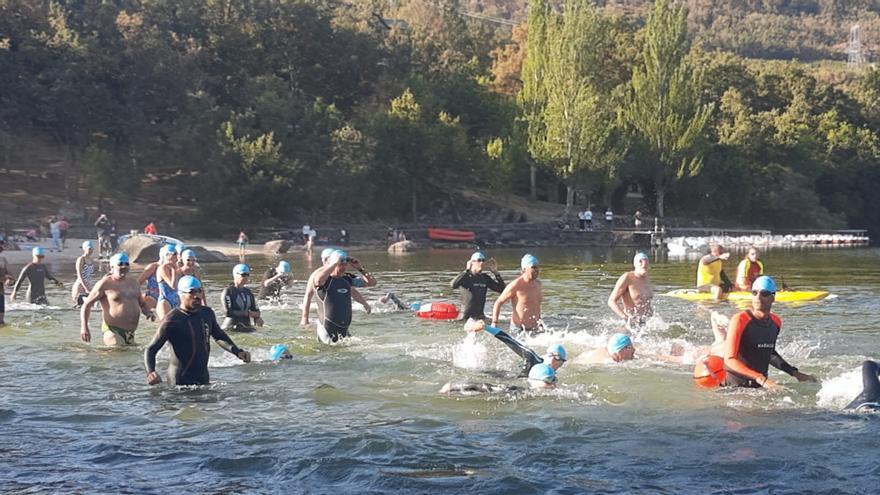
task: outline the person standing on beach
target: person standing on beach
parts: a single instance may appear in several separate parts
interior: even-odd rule
[[[50,232],[52,239],[52,250],[58,252],[62,252],[61,239],[61,231],[60,222],[56,216],[51,216],[49,226]]]
[[[243,230],[241,230],[237,240],[237,244],[239,248],[239,258],[243,257],[246,253],[249,240],[248,237]]]
[[[67,235],[69,228],[69,223],[66,218],[67,217],[62,216],[58,222],[60,231],[61,242],[61,246],[62,250],[66,248],[66,243]]]
[[[17,293],[23,281],[27,279],[29,283],[27,294],[27,301],[33,304],[48,305],[49,303],[45,293],[45,279],[51,280],[59,287],[63,287],[62,283],[51,275],[48,269],[43,263],[45,256],[45,250],[41,247],[34,247],[32,250],[32,262],[25,266],[22,270],[13,288],[10,301],[16,300]]]
[[[157,235],[158,233],[157,228],[154,221],[151,220],[144,228],[144,234],[151,235]]]
[[[82,246],[83,254],[76,259],[75,268],[77,278],[73,285],[72,289],[71,296],[77,308],[81,307],[85,298],[91,291],[94,285],[94,281],[95,267],[92,256],[94,252],[94,241],[88,240],[83,242]]]
[[[214,311],[204,305],[203,293],[200,282],[192,276],[183,276],[177,286],[181,301],[180,306],[168,314],[157,331],[152,341],[144,351],[144,363],[147,374],[146,381],[150,386],[160,383],[161,379],[156,371],[156,356],[167,341],[172,346],[168,371],[168,381],[173,386],[207,385],[210,381],[208,362],[210,354],[210,338],[214,339],[220,347],[246,363],[251,361],[250,353],[236,346],[229,336],[219,327]]]
[[[511,301],[513,306],[510,328],[512,332],[538,332],[543,331],[544,327],[541,317],[541,306],[543,297],[541,283],[538,279],[539,275],[539,266],[538,259],[530,254],[526,254],[521,260],[521,269],[522,273],[519,277],[509,284],[505,288],[494,304],[491,325],[497,328],[501,309],[506,302]]]
[[[130,265],[128,256],[124,253],[117,253],[110,258],[110,273],[97,282],[92,290],[83,302],[80,314],[81,326],[80,337],[83,342],[90,342],[89,319],[93,302],[100,302],[102,309],[102,331],[104,344],[108,346],[134,345],[134,335],[139,323],[140,313],[152,321],[155,320],[155,314],[146,302],[135,279],[128,277]]]
[[[485,254],[479,251],[472,254],[466,265],[466,269],[453,279],[451,283],[452,289],[461,289],[461,301],[462,311],[459,320],[478,319],[485,319],[484,309],[487,292],[490,289],[498,293],[504,292],[505,283],[497,269],[497,264],[494,258],[487,260]],[[491,275],[483,272],[484,268],[493,274]]]
[[[7,262],[5,257],[0,256],[0,325],[5,325],[5,288],[8,283],[13,283],[15,279],[9,274]],[[5,240],[0,240],[0,253],[2,253],[5,247]]]
[[[634,270],[627,272],[620,276],[608,299],[607,304],[615,314],[625,321],[627,326],[643,326],[648,318],[653,315],[652,304],[653,288],[648,275],[649,261],[646,253],[640,252],[634,256],[633,261]]]

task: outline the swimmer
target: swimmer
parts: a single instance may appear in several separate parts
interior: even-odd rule
[[[486,325],[482,319],[477,320],[471,319],[465,325],[465,330],[477,333],[481,331],[485,331],[491,334],[503,343],[521,358],[525,360],[524,366],[519,376],[524,377],[528,376],[531,369],[537,364],[547,362],[555,371],[562,367],[566,361],[567,357],[565,349],[559,344],[551,345],[547,350],[543,358],[538,356],[533,350],[525,346],[505,332],[498,328]]]
[[[377,285],[377,280],[370,272],[366,271],[362,264],[356,258],[349,258],[349,265],[360,272],[360,276],[347,272],[343,275],[354,288],[369,287],[373,287]],[[317,270],[310,275],[306,287],[306,291],[304,295],[300,325],[305,326],[309,325],[309,313],[311,306],[311,302],[315,294],[315,280],[313,279]],[[371,307],[362,296],[359,291],[352,291],[352,299],[362,305],[368,314],[371,312]],[[338,250],[332,248],[325,248],[321,254],[322,265],[326,266],[331,255]]]
[[[844,408],[850,410],[855,410],[860,412],[867,411],[875,412],[880,410],[880,380],[878,380],[878,373],[880,373],[880,365],[873,361],[867,360],[862,363],[862,369],[863,391],[852,401]]]
[[[194,276],[202,283],[202,274],[198,264],[198,259],[196,253],[190,249],[186,249],[180,254],[182,263],[180,269],[181,276],[188,275]]]
[[[326,264],[313,272],[309,279],[313,284],[315,294],[319,301],[318,308],[317,337],[321,342],[328,344],[350,335],[348,330],[352,320],[352,299],[359,299],[369,314],[371,308],[353,286],[345,271],[350,259],[345,251],[336,250],[329,257]],[[303,318],[307,318],[308,308],[303,307]]]
[[[0,256],[0,325],[5,325],[5,289],[6,285],[14,283],[15,279],[10,275],[5,257]],[[5,246],[5,240],[0,239],[0,253],[2,253]]]
[[[77,258],[75,265],[77,278],[72,287],[71,296],[76,308],[81,307],[84,300],[91,291],[94,285],[94,280],[95,266],[93,262],[92,256],[94,252],[94,242],[90,240],[85,240],[82,245],[83,255]]]
[[[467,320],[471,318],[485,319],[484,310],[487,292],[490,289],[497,293],[502,293],[506,285],[498,271],[496,262],[494,258],[487,259],[484,253],[478,251],[472,254],[466,265],[466,269],[453,279],[451,283],[452,290],[460,288],[462,310],[459,320]],[[484,269],[489,271],[492,275],[485,273]]]
[[[160,292],[156,274],[161,262],[161,257],[159,261],[158,261],[147,264],[138,279],[139,286],[146,283],[146,288],[143,294],[147,303],[151,309],[155,309],[159,300]]]
[[[385,304],[392,304],[399,310],[405,311],[410,310],[416,310],[419,304],[415,303],[409,306],[405,305],[393,292],[389,292],[384,296],[379,299],[380,304]]]
[[[45,250],[41,247],[34,247],[32,250],[32,261],[23,268],[18,278],[13,287],[12,293],[10,297],[10,302],[15,300],[19,289],[24,280],[27,279],[29,284],[26,296],[28,302],[33,304],[48,305],[49,303],[45,293],[45,279],[52,280],[58,287],[63,287],[62,283],[51,275],[48,269],[43,263],[45,256]]]
[[[156,355],[166,342],[170,343],[172,348],[168,370],[168,381],[172,386],[193,385],[204,385],[210,382],[208,363],[210,352],[209,336],[213,338],[221,348],[234,355],[244,362],[250,362],[251,356],[247,351],[240,349],[218,325],[214,312],[208,307],[203,305],[203,294],[201,284],[194,276],[182,276],[177,286],[181,301],[180,307],[173,309],[164,320],[144,353],[144,363],[147,374],[146,382],[150,385],[159,384],[161,380],[156,370]]]
[[[443,385],[438,393],[445,394],[460,393],[464,394],[471,393],[512,393],[523,392],[524,388],[514,385],[503,385],[487,383],[454,383],[450,382]],[[555,369],[550,365],[543,363],[534,365],[528,375],[528,382],[529,388],[533,390],[548,389],[556,389],[558,378]]]
[[[83,342],[90,342],[89,320],[93,302],[100,302],[102,309],[103,343],[108,346],[134,345],[134,333],[138,326],[140,313],[151,320],[155,320],[155,316],[151,308],[147,305],[136,280],[127,277],[130,265],[127,255],[119,252],[110,258],[110,273],[97,282],[83,302],[80,313],[81,327],[80,336]]]
[[[156,308],[157,316],[162,319],[180,304],[180,298],[175,288],[177,283],[181,276],[177,261],[178,255],[175,246],[166,245],[161,248],[160,253],[160,263],[157,269],[156,276],[159,288],[159,296]]]
[[[606,347],[600,348],[585,352],[576,358],[574,362],[578,364],[607,364],[633,360],[636,350],[632,341],[628,335],[621,333],[615,333],[608,338]]]
[[[625,273],[619,277],[614,288],[609,297],[607,303],[613,312],[626,322],[627,327],[634,326],[643,326],[648,318],[653,315],[651,302],[653,297],[653,289],[648,274],[649,262],[648,257],[644,252],[639,252],[634,256],[633,261],[634,270]]]
[[[543,331],[544,327],[541,319],[542,289],[541,283],[538,279],[539,275],[539,269],[538,258],[528,253],[521,260],[521,268],[522,274],[512,282],[508,284],[494,303],[491,326],[497,327],[501,309],[507,301],[511,301],[513,306],[510,328],[512,332],[526,331],[531,333]]]
[[[247,264],[238,264],[233,269],[233,283],[223,290],[221,298],[224,304],[226,316],[221,326],[223,330],[229,331],[250,332],[254,331],[251,321],[258,327],[263,327],[263,322],[259,309],[256,305],[256,301],[251,291],[245,286],[249,279],[250,270]]]
[[[776,343],[782,324],[781,319],[771,311],[777,289],[775,281],[766,275],[756,279],[752,286],[751,309],[737,313],[731,318],[723,350],[724,365],[727,373],[725,384],[729,386],[749,387],[754,388],[762,387],[771,389],[779,387],[778,383],[768,377],[768,370],[770,365],[794,377],[800,382],[806,381],[815,382],[816,378],[811,375],[801,372],[795,367],[786,362],[776,350]]]
[[[276,344],[271,347],[269,351],[268,356],[271,361],[278,362],[282,360],[288,360],[294,358],[289,351],[288,346],[281,344]]]
[[[280,261],[276,267],[269,267],[264,274],[260,287],[258,298],[262,300],[275,299],[280,298],[282,288],[287,287],[291,287],[293,283],[290,264],[286,261]]]

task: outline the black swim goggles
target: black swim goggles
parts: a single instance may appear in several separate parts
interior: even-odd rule
[[[768,297],[775,296],[775,292],[770,291],[766,290],[753,290],[752,293],[753,296],[758,296],[766,298]]]

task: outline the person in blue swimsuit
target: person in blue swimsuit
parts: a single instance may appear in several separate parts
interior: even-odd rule
[[[178,266],[178,257],[177,252],[173,246],[164,246],[160,251],[160,264],[157,270],[157,278],[159,290],[159,296],[156,309],[157,315],[162,319],[174,309],[180,306],[180,299],[175,287],[180,276],[180,270]]]

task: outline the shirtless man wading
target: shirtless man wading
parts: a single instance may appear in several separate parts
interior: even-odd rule
[[[509,284],[505,288],[494,304],[491,325],[496,328],[502,306],[509,300],[512,301],[513,309],[510,325],[510,329],[514,332],[524,330],[528,332],[536,332],[543,331],[543,323],[541,319],[542,287],[538,279],[539,273],[538,259],[534,255],[526,254],[521,261],[521,267],[522,273],[519,277]]]
[[[648,274],[648,257],[644,252],[639,252],[634,256],[633,261],[634,270],[621,275],[608,299],[608,305],[614,313],[625,321],[628,326],[643,326],[648,318],[652,316],[652,307],[653,289]]]
[[[102,307],[102,317],[103,343],[108,346],[134,345],[134,333],[138,326],[140,314],[144,314],[149,320],[154,320],[155,316],[140,291],[140,287],[136,279],[127,277],[129,270],[129,258],[123,253],[119,253],[111,257],[110,262],[111,272],[95,284],[92,290],[83,303],[81,310],[81,339],[85,342],[90,342],[89,319],[93,302],[99,301]]]

